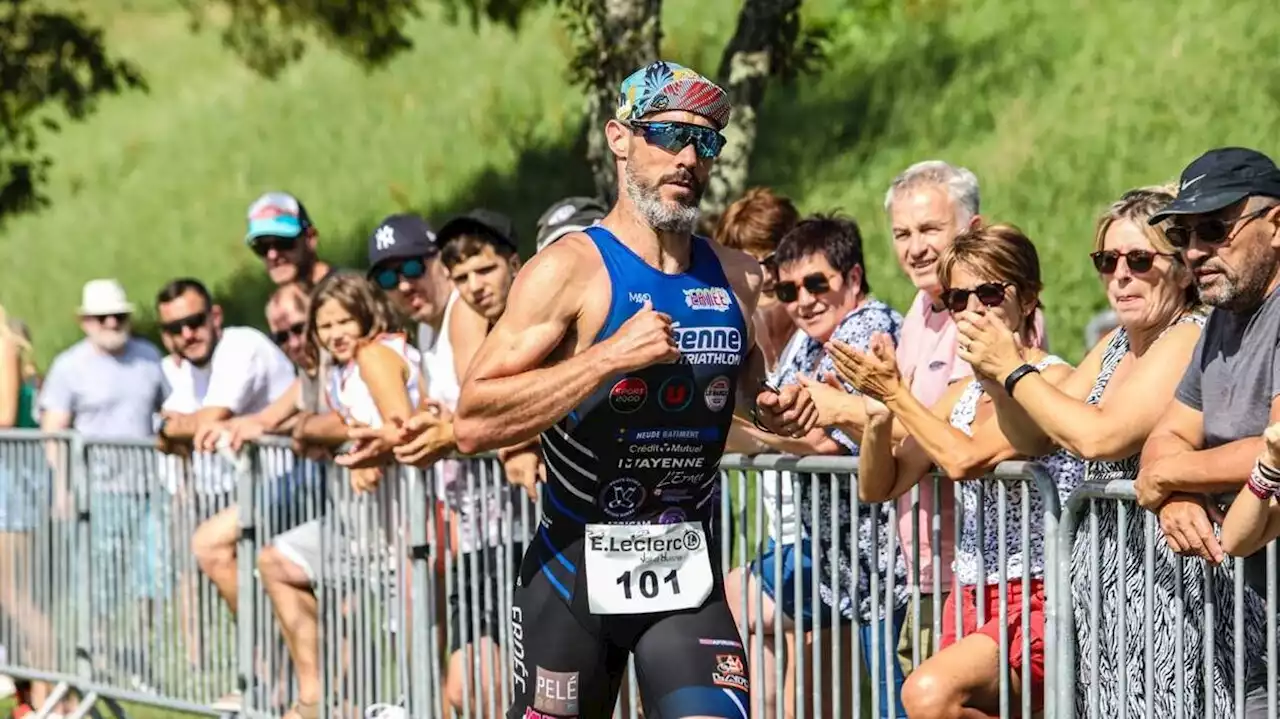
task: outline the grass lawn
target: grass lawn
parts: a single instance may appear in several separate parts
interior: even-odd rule
[[[176,275],[193,274],[211,282],[233,321],[259,324],[269,282],[241,241],[245,205],[264,189],[285,188],[304,197],[322,234],[322,254],[345,265],[361,265],[366,235],[380,216],[411,207],[435,219],[480,203],[508,210],[531,241],[533,220],[551,201],[591,189],[582,162],[581,96],[564,81],[566,38],[551,10],[533,13],[519,33],[491,25],[452,27],[433,11],[411,28],[418,47],[383,70],[367,75],[343,58],[317,48],[274,83],[257,78],[237,63],[210,33],[192,36],[176,2],[106,0],[81,6],[106,25],[111,45],[143,67],[152,91],[110,99],[92,119],[47,140],[56,163],[48,210],[14,219],[0,230],[0,303],[32,325],[42,365],[79,335],[72,316],[84,280],[115,275],[147,310],[157,287]],[[869,25],[838,0],[809,0],[809,17],[836,19],[837,37],[825,72],[770,91],[752,176],[795,197],[804,212],[841,208],[860,220],[868,240],[868,274],[875,292],[904,310],[912,291],[893,264],[881,204],[889,179],[912,161],[936,156],[974,168],[982,182],[984,216],[1021,225],[1041,247],[1053,348],[1074,361],[1082,355],[1081,327],[1105,302],[1086,256],[1094,214],[1128,187],[1171,180],[1192,157],[1213,145],[1250,145],[1280,156],[1280,16],[1267,1],[1150,3],[1145,0],[923,0],[895,4],[890,19]],[[733,25],[737,2],[666,2],[664,55],[710,72]]]

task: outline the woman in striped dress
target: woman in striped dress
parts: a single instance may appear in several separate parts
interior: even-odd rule
[[[1173,200],[1172,194],[1158,187],[1129,191],[1097,220],[1091,258],[1121,325],[1101,341],[1067,380],[1055,386],[1032,374],[1016,383],[1013,394],[995,395],[1000,425],[1020,452],[1034,455],[1056,445],[1086,459],[1086,482],[1096,487],[1114,480],[1135,481],[1142,444],[1169,403],[1205,322],[1194,291],[1193,278],[1159,227],[1146,224],[1153,213]],[[1083,718],[1176,717],[1180,698],[1185,716],[1203,716],[1207,691],[1212,693],[1212,716],[1231,715],[1234,680],[1232,661],[1233,580],[1228,566],[1210,568],[1215,615],[1215,664],[1207,687],[1204,680],[1204,564],[1176,556],[1166,545],[1157,520],[1131,504],[1122,530],[1116,500],[1096,500],[1097,552],[1089,536],[1094,518],[1083,516],[1073,547],[1070,582],[1076,637],[1077,714]],[[995,328],[961,328],[963,353],[979,374],[1002,382],[1020,363],[1011,337]],[[1246,590],[1246,652],[1261,646],[1263,623],[1255,595]],[[1155,556],[1151,575],[1144,568],[1148,546]],[[1150,658],[1144,626],[1154,627]],[[1095,595],[1100,600],[1096,614],[1091,608]],[[1145,681],[1148,666],[1154,681]]]

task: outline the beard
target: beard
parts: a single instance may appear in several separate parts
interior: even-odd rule
[[[88,336],[91,343],[100,350],[112,354],[116,353],[123,349],[130,339],[130,333],[127,327],[109,328],[99,327],[88,332]]]
[[[1237,313],[1249,312],[1260,306],[1266,298],[1268,286],[1277,269],[1277,264],[1269,248],[1261,248],[1259,252],[1252,253],[1243,260],[1240,271],[1215,258],[1206,258],[1195,265],[1194,269],[1207,265],[1219,273],[1206,283],[1196,278],[1201,301],[1206,305]]]
[[[639,213],[654,231],[691,235],[700,215],[699,205],[705,188],[690,171],[683,170],[661,177],[658,182],[651,185],[645,183],[632,168],[628,163],[625,168],[625,186],[627,194]],[[693,197],[677,200],[670,203],[663,200],[660,194],[660,187],[665,183],[676,181],[686,183]]]

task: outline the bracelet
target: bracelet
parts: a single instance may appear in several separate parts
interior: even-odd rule
[[[1247,486],[1252,493],[1261,500],[1266,501],[1280,494],[1280,472],[1258,461],[1250,474]]]
[[[1007,394],[1012,398],[1014,388],[1019,381],[1026,376],[1032,373],[1040,373],[1037,368],[1029,364],[1022,364],[1008,375],[1004,380],[1003,384]]]

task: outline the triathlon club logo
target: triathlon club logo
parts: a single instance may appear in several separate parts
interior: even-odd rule
[[[727,404],[730,393],[730,382],[727,376],[722,375],[713,379],[704,392],[704,400],[708,409],[714,412],[718,412],[724,409]]]
[[[604,512],[614,519],[623,519],[633,516],[643,502],[646,496],[645,488],[637,480],[630,478],[620,478],[606,485],[600,496],[600,505]]]
[[[636,377],[627,377],[617,382],[611,389],[609,393],[609,405],[615,412],[623,414],[630,414],[640,409],[645,403],[648,393],[648,388],[643,379]]]

